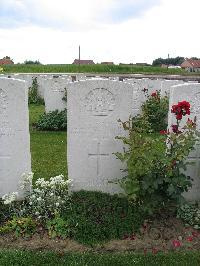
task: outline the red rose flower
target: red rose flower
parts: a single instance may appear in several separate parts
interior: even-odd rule
[[[166,135],[167,133],[167,131],[165,130],[160,130],[160,134],[162,135]]]
[[[178,125],[172,125],[171,128],[172,126],[172,131],[175,133],[179,132],[178,131]]]
[[[176,116],[177,121],[178,120],[181,120],[182,118],[182,114],[180,113],[179,112]]]
[[[177,105],[173,105],[171,111],[173,113],[176,115],[176,119],[179,120],[183,119],[182,118],[182,116],[189,115],[190,115],[190,103],[186,101],[181,101],[183,102],[178,102],[178,104]]]
[[[193,231],[192,234],[193,237],[198,237],[199,233],[197,231]]]
[[[173,239],[172,244],[175,248],[181,247],[181,245],[182,245],[180,241],[176,240],[174,240]]]
[[[193,240],[193,236],[188,236],[187,239],[187,241],[192,242]]]
[[[152,250],[152,254],[154,254],[154,255],[158,253],[159,250],[158,249],[153,247]]]
[[[157,97],[157,92],[154,92],[150,95],[153,97]]]

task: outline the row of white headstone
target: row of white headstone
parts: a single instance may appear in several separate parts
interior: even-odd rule
[[[126,121],[130,115],[134,116],[140,111],[141,99],[141,90],[144,86],[143,81],[141,87],[136,83],[129,80],[121,82],[104,79],[92,79],[75,82],[67,83],[67,103],[68,115],[67,150],[68,172],[69,178],[73,180],[73,190],[97,190],[110,193],[117,193],[121,191],[118,185],[107,181],[113,181],[118,178],[122,177],[122,166],[113,153],[123,149],[121,142],[115,139],[116,136],[123,136],[124,132],[117,120]],[[27,85],[25,81],[9,78],[0,78],[0,196],[6,193],[18,190],[18,183],[22,173],[26,173],[31,171],[31,166],[28,109],[27,96]],[[171,88],[170,99],[170,104],[183,100],[191,102],[192,107],[191,118],[197,115],[197,126],[200,130],[200,84],[194,83],[175,85]],[[200,169],[200,150],[197,145],[196,150],[189,156],[189,160],[194,161],[195,165],[189,168],[188,172],[194,179],[194,184],[192,190],[186,196],[189,200],[200,199],[200,183],[199,179]],[[169,114],[169,126],[173,123],[173,118]],[[65,85],[65,81],[63,81],[63,86]],[[55,97],[54,94],[50,97]]]
[[[78,81],[89,80],[98,80],[99,77],[92,76],[88,77],[84,75],[80,74],[75,76],[65,75],[39,74],[41,75],[35,74],[30,75],[26,74],[14,74],[8,77],[15,78],[25,80],[28,88],[32,87],[32,82],[34,78],[37,78],[38,88],[38,92],[40,96],[44,99],[45,105],[45,111],[48,112],[55,111],[56,109],[60,111],[64,110],[66,107],[66,102],[63,98],[68,87],[68,84],[74,80],[73,77]],[[136,104],[140,107],[145,100],[145,91],[151,94],[155,89],[159,91],[162,96],[168,94],[171,86],[183,83],[183,80],[171,80],[143,78],[141,79],[135,78],[123,79],[124,82],[133,84],[138,88],[137,95],[135,91],[135,96],[137,99]],[[116,81],[120,79],[117,77],[111,77],[109,78],[104,78],[104,80],[111,80]]]

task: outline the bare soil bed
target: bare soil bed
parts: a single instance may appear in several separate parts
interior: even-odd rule
[[[124,235],[123,239],[113,240],[106,243],[102,243],[94,246],[89,246],[83,245],[71,239],[58,239],[60,238],[50,239],[46,232],[40,232],[29,238],[16,238],[14,234],[9,234],[1,235],[0,240],[0,248],[8,248],[32,250],[38,251],[51,250],[59,253],[72,252],[84,252],[88,251],[95,252],[118,252],[131,251],[149,253],[153,253],[183,250],[200,250],[200,232],[190,227],[185,227],[183,223],[178,219],[173,217],[169,217],[158,217],[152,221],[146,221],[139,233],[130,235]]]

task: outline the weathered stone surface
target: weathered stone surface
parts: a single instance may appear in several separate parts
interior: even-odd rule
[[[45,80],[44,84],[45,88],[44,98],[45,104],[45,111],[48,112],[54,111],[57,110],[61,111],[65,109],[67,106],[67,104],[65,100],[63,100],[63,97],[67,96],[66,95],[68,84],[70,81],[71,80],[64,78],[61,77],[57,78],[53,78]]]
[[[0,78],[0,197],[6,193],[17,191],[18,187],[18,183],[22,174],[27,173],[31,171],[30,143],[29,130],[28,105],[28,92],[25,81],[9,78]]]
[[[170,94],[170,109],[173,104],[177,104],[180,101],[186,100],[186,101],[190,102],[191,106],[191,114],[190,116],[186,116],[182,119],[182,123],[181,126],[185,124],[188,118],[193,119],[196,115],[197,121],[197,128],[200,132],[200,84],[198,83],[187,83],[179,85],[173,86],[172,86]],[[191,200],[199,200],[200,198],[200,177],[199,179],[200,173],[200,143],[197,143],[195,151],[191,152],[188,158],[188,161],[190,161],[194,163],[193,165],[189,166],[186,172],[186,174],[190,176],[194,179],[192,188],[189,192],[185,193],[185,195],[186,199]],[[169,111],[169,120],[168,125],[170,128],[172,124],[175,124],[176,120],[175,116]]]
[[[181,80],[163,80],[161,84],[161,96],[169,95],[170,93],[170,89],[171,87],[177,85],[185,83]]]
[[[95,190],[112,193],[116,193],[120,191],[119,185],[107,182],[122,177],[122,165],[113,153],[122,151],[122,142],[114,138],[118,135],[124,135],[125,133],[121,127],[117,120],[127,121],[132,110],[133,92],[133,86],[124,82],[105,80],[95,80],[81,81],[68,84],[68,100],[67,104],[68,114],[68,144],[67,148],[68,160],[68,177],[73,180],[73,185],[72,190]]]
[[[133,85],[134,89],[133,90],[132,111],[131,115],[134,116],[135,116],[141,112],[141,107],[143,103],[147,100],[147,96],[150,95],[157,90],[160,90],[162,81],[160,80],[142,79],[138,79],[134,78],[136,79],[126,79],[125,78],[124,83],[128,83]]]

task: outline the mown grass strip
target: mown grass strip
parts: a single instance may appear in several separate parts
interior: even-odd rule
[[[44,106],[40,105],[29,105],[29,110],[30,136],[31,144],[32,171],[34,174],[34,180],[41,178],[49,179],[51,177],[61,174],[67,177],[67,158],[66,154],[67,144],[66,145],[67,133],[65,132],[56,132],[42,131],[38,131],[34,129],[33,124],[38,121],[40,115],[44,113]]]
[[[44,252],[40,252],[13,250],[0,250],[0,265],[9,266],[28,266],[26,265],[37,266],[45,265],[52,266],[58,265],[79,266],[77,265],[86,266],[113,266],[111,265],[120,266],[130,266],[134,265],[143,266],[172,266],[176,265],[185,266],[196,266],[200,265],[200,253],[196,252],[184,253],[170,253],[165,255],[161,254],[153,255],[149,254],[145,256],[142,254],[135,254],[131,253],[123,254],[97,254],[87,253],[79,254],[73,253],[63,254],[62,251],[60,253]]]
[[[129,74],[133,73],[156,74],[183,74],[183,75],[190,74],[181,69],[170,69],[158,67],[148,66],[114,65],[103,65],[99,64],[93,65],[81,65],[79,70],[79,65],[67,64],[62,64],[37,65],[33,65],[18,64],[14,65],[6,65],[2,68],[4,69],[4,73],[79,73],[77,72],[84,73],[103,73],[108,74],[115,73],[124,74],[129,73]]]

